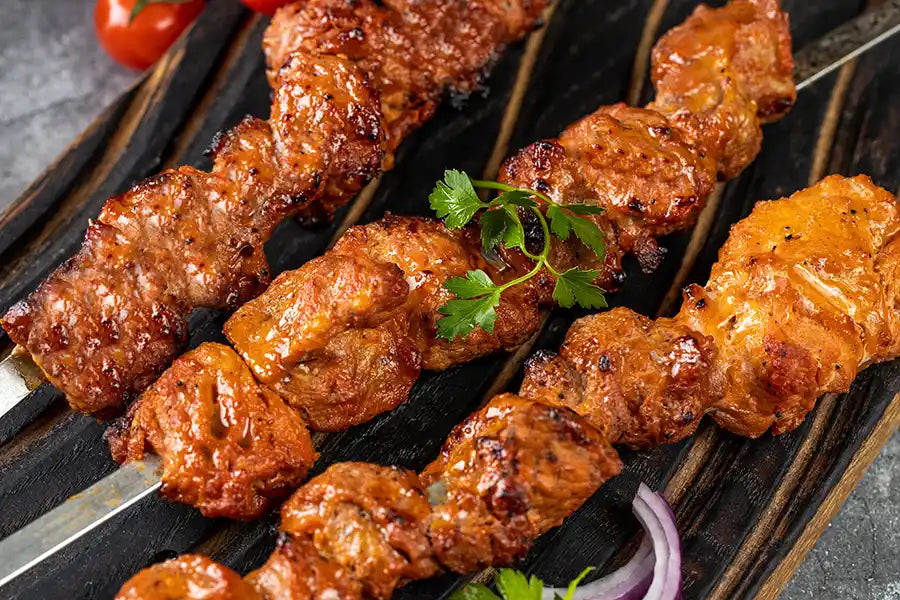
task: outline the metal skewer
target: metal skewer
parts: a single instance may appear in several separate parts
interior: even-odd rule
[[[71,497],[60,505],[0,542],[0,588],[56,552],[72,543],[160,488],[159,472],[160,459],[151,455],[143,460],[128,463],[81,493]],[[797,90],[801,90],[838,69],[846,63],[900,32],[900,0],[891,0],[877,9],[863,14],[832,31],[795,54]],[[42,373],[25,350],[17,347],[0,364],[0,418],[25,399],[44,381]]]
[[[158,489],[161,485],[158,471],[160,459],[152,455],[143,460],[128,463],[86,490],[69,498],[62,504],[5,539],[0,544],[0,588],[40,562],[124,511],[131,506]]]

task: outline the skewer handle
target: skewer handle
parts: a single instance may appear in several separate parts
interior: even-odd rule
[[[77,540],[161,487],[158,470],[160,463],[156,456],[147,456],[145,460],[130,462],[84,491],[72,496],[60,505],[0,542],[0,588],[48,557]]]

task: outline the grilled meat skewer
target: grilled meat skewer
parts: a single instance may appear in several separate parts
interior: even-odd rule
[[[607,251],[602,259],[576,239],[552,241],[550,262],[561,272],[572,267],[600,269],[599,283],[611,290],[622,284],[621,260],[625,253],[634,253],[648,270],[656,267],[662,254],[656,238],[692,226],[716,179],[734,176],[756,156],[761,139],[759,122],[781,117],[795,98],[787,17],[772,0],[735,0],[722,9],[701,8],[660,40],[653,53],[653,72],[660,97],[646,109],[631,108],[621,104],[603,107],[569,127],[558,139],[541,141],[520,151],[502,165],[501,182],[541,191],[557,202],[601,205],[606,212],[591,216],[606,236]],[[501,349],[511,349],[528,339],[540,327],[539,306],[552,304],[553,277],[548,272],[503,293],[493,334],[477,328],[464,339],[448,341],[435,337],[435,323],[442,316],[437,309],[454,297],[442,284],[479,268],[500,284],[530,271],[534,264],[520,252],[505,251],[501,263],[484,260],[475,228],[459,232],[427,219],[390,217],[369,225],[352,228],[324,257],[280,276],[267,292],[242,306],[225,325],[225,334],[262,382],[300,409],[315,429],[339,430],[365,421],[405,400],[421,369],[439,371]],[[382,264],[383,270],[358,271],[345,283],[346,271],[361,260]],[[404,280],[410,285],[408,294],[385,291],[402,289]]]
[[[775,434],[797,427],[822,393],[847,391],[856,374],[866,366],[900,356],[900,215],[895,197],[863,176],[848,178],[834,175],[785,199],[761,203],[733,228],[705,287],[694,285],[685,291],[683,309],[675,318],[647,319],[624,308],[578,320],[571,328],[558,357],[539,355],[531,363],[519,395],[501,394],[454,429],[437,459],[418,476],[405,470],[358,463],[337,463],[302,487],[283,506],[279,545],[264,565],[240,581],[235,573],[202,557],[189,555],[145,569],[126,583],[116,599],[157,600],[174,597],[163,589],[196,590],[196,597],[215,589],[219,598],[274,600],[386,598],[407,580],[433,576],[442,568],[461,573],[510,564],[527,552],[535,538],[561,522],[622,468],[611,442],[643,447],[679,440],[693,432],[704,413],[739,435],[757,436],[771,426]]]
[[[218,344],[205,344],[177,361],[110,431],[110,444],[116,461],[140,460],[150,450],[163,458],[163,495],[192,504],[206,515],[253,519],[302,480],[314,457],[299,417],[282,411],[282,400],[302,413],[302,419],[314,430],[337,431],[366,421],[404,401],[422,369],[438,370],[523,343],[540,327],[540,306],[552,303],[553,277],[548,273],[503,292],[493,333],[476,328],[465,339],[441,340],[434,335],[440,307],[454,296],[442,285],[453,277],[481,268],[498,284],[515,278],[533,267],[523,254],[506,252],[502,263],[485,259],[476,229],[451,230],[437,220],[389,216],[375,223],[351,228],[329,252],[296,270],[279,275],[267,291],[238,310],[225,325],[225,333],[257,379],[248,378],[234,351]],[[620,280],[622,255],[627,251],[644,258],[659,255],[655,236],[691,225],[718,172],[729,176],[758,152],[760,118],[777,118],[794,100],[787,18],[771,0],[736,0],[722,9],[699,8],[691,18],[662,38],[654,53],[654,69],[671,117],[651,109],[604,107],[567,129],[558,140],[539,142],[514,155],[503,168],[505,181],[544,191],[561,203],[576,201],[605,206],[597,221],[607,235],[608,247],[600,278],[610,287]],[[553,242],[554,266],[595,268],[596,254],[573,239]],[[298,436],[296,453],[289,453],[288,429]],[[757,95],[761,104],[741,93],[740,81]],[[667,65],[667,61],[683,61],[686,75]],[[747,119],[730,121],[739,105]],[[218,359],[224,364],[220,371],[211,368]],[[272,414],[255,414],[270,405]],[[632,197],[623,209],[621,198]]]
[[[292,5],[278,12],[267,30],[264,43],[274,97],[269,121],[249,118],[220,138],[214,148],[215,164],[209,173],[186,167],[166,171],[107,201],[97,220],[91,222],[81,251],[51,274],[33,294],[7,311],[2,324],[12,339],[30,353],[36,363],[76,410],[104,417],[116,413],[129,398],[144,390],[172,361],[187,339],[186,317],[196,308],[233,309],[263,291],[271,279],[262,247],[276,225],[289,216],[327,217],[383,168],[391,167],[393,151],[405,136],[432,116],[440,99],[449,88],[463,94],[476,88],[485,68],[504,45],[520,38],[535,25],[546,0],[396,0],[377,4],[371,0],[309,0]]]

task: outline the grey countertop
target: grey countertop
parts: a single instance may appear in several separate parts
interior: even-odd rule
[[[0,5],[0,210],[8,204],[100,113],[103,108],[135,80],[136,75],[115,65],[98,47],[93,33],[92,0],[1,0]],[[786,600],[824,600],[851,599],[900,600],[900,432],[891,440],[795,575],[781,597]]]

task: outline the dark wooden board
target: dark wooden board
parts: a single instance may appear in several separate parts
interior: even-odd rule
[[[665,489],[674,502],[685,547],[685,598],[773,597],[900,418],[900,404],[891,401],[900,389],[900,364],[886,364],[867,370],[844,397],[824,399],[805,425],[789,435],[752,440],[736,438],[707,423],[692,440],[642,453],[625,452],[626,473],[602,488],[568,523],[540,539],[523,565],[551,583],[562,583],[589,564],[608,570],[632,547],[638,530],[628,507],[638,480]],[[276,271],[295,267],[323,251],[345,220],[367,222],[385,213],[428,214],[426,195],[446,167],[477,173],[492,170],[495,157],[558,131],[599,105],[649,95],[642,41],[681,21],[697,3],[693,0],[558,0],[547,25],[533,40],[508,50],[494,68],[486,90],[455,107],[448,105],[399,149],[397,164],[356,206],[343,211],[333,225],[311,230],[286,222],[266,249]],[[211,4],[199,23],[147,79],[123,97],[0,218],[0,311],[8,307],[77,247],[87,222],[106,198],[162,167],[184,163],[208,167],[203,153],[216,131],[237,123],[244,114],[267,115],[269,94],[258,44],[265,22],[225,0]],[[747,214],[755,201],[790,193],[827,172],[865,173],[895,192],[900,184],[900,122],[900,42],[896,40],[803,92],[796,108],[784,121],[766,128],[763,153],[740,178],[728,184],[708,214],[710,227],[664,240],[669,252],[660,270],[649,277],[629,263],[626,288],[610,300],[650,315],[677,309],[677,288],[686,281],[704,281],[731,224]],[[192,510],[154,497],[136,506],[1,591],[3,598],[108,598],[136,570],[165,556],[190,550],[207,552],[243,572],[261,564],[274,543],[275,516],[249,526],[205,519]],[[44,385],[26,404],[0,423],[0,537],[11,532],[114,469],[101,438],[104,426],[66,411],[58,393]],[[517,385],[524,351],[512,356],[493,356],[421,379],[407,404],[351,431],[321,438],[319,470],[338,460],[367,460],[419,468],[433,458],[448,431],[494,391]],[[796,49],[859,13],[866,5],[860,0],[788,1]],[[556,348],[577,311],[553,311],[533,347]],[[446,576],[408,586],[397,593],[398,599],[442,597],[460,581]],[[205,310],[191,317],[191,344],[218,338],[225,316]]]

